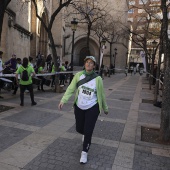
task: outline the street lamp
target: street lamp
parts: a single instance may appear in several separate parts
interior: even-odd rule
[[[113,75],[115,72],[115,65],[117,52],[117,48],[113,49],[115,50],[114,59],[114,66]]]
[[[78,21],[77,23],[76,18],[73,18],[73,21],[71,21],[71,28],[73,32],[72,41],[72,47],[71,60],[71,69],[73,72],[73,62],[74,48],[74,35],[77,28]]]
[[[100,61],[99,70],[99,74],[102,78],[103,72],[103,68],[104,70],[103,63],[103,58],[105,46],[106,40],[103,38],[100,43],[101,43],[101,46],[100,49],[101,47],[100,52]]]
[[[72,46],[71,59],[71,64],[70,62],[71,67],[71,71],[73,71],[73,62],[74,48],[74,35],[77,28],[78,21],[77,23],[76,18],[73,18],[73,21],[71,21],[71,28],[73,32],[72,41]],[[70,76],[70,82],[69,82],[70,84],[73,78],[73,73],[71,73]]]
[[[153,47],[153,57],[152,55],[153,59],[153,61],[152,59],[153,63],[154,65],[155,56],[155,52],[156,54],[155,48],[158,42],[155,41],[155,39],[152,43]]]
[[[153,51],[152,55],[153,53],[152,58],[152,67],[151,65],[152,71],[151,69],[152,73],[151,71],[152,76],[154,73],[154,65],[155,57],[156,53],[155,55],[156,51],[155,48],[158,42],[156,42],[155,39],[152,43],[153,47]],[[152,84],[154,84],[154,79],[152,77]],[[155,76],[155,75],[154,74],[154,76]]]

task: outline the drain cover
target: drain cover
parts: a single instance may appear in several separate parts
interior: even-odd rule
[[[112,89],[107,89],[110,90],[114,90]]]

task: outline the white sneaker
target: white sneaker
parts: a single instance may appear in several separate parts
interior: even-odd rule
[[[84,141],[84,135],[82,135],[82,144]]]
[[[87,163],[87,157],[88,153],[83,151],[82,150],[80,161],[81,164],[83,164]]]

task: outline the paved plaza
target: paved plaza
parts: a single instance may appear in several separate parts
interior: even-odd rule
[[[35,100],[38,104],[35,106],[31,106],[29,93],[25,94],[24,108],[20,106],[19,93],[13,97],[11,92],[2,91],[1,95],[5,98],[0,100],[0,104],[13,107],[12,109],[0,113],[0,170],[170,170],[170,146],[150,143],[141,141],[141,126],[160,128],[160,115],[161,109],[150,103],[142,102],[142,99],[149,100],[153,100],[153,91],[148,89],[149,85],[145,75],[141,76],[137,74],[132,76],[128,75],[126,78],[124,74],[116,74],[109,77],[104,77],[105,94],[107,98],[107,102],[109,107],[109,114],[105,115],[102,113],[97,122],[94,132],[91,147],[88,156],[88,163],[84,165],[79,163],[82,146],[81,136],[75,130],[75,122],[73,110],[73,103],[74,97],[71,97],[70,101],[65,105],[61,111],[58,110],[58,105],[63,93],[55,93],[48,89],[44,92],[40,92],[35,89]]]

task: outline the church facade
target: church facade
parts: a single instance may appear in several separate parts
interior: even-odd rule
[[[4,53],[3,60],[8,60],[12,54],[16,54],[20,58],[31,56],[35,58],[38,53],[39,52],[46,57],[48,54],[52,53],[50,44],[47,33],[43,26],[39,20],[36,16],[36,11],[34,5],[29,1],[24,1],[14,0],[10,2],[4,17],[3,27],[0,48]],[[57,16],[54,21],[52,29],[52,32],[55,43],[57,54],[63,62],[66,61],[71,62],[72,44],[72,39],[73,33],[71,29],[71,22],[73,18],[78,16],[72,15],[66,16],[66,11],[64,8]],[[115,67],[119,69],[124,69],[126,64],[128,48],[128,42],[125,38],[121,38],[119,41],[115,41],[111,43],[107,42],[105,45],[106,47],[104,51],[103,64],[109,66],[110,64],[110,57],[112,65],[115,61]],[[87,40],[87,25],[80,22],[77,27],[77,30],[75,31],[74,46],[74,55],[73,62],[74,66],[83,66],[83,61],[87,53],[86,38]],[[110,11],[111,16],[116,19],[121,21],[121,23],[127,24],[127,14],[128,8],[127,3],[123,0],[119,0],[115,1],[111,0],[107,0],[108,6],[107,10]],[[38,14],[40,15],[46,25],[48,25],[52,14],[58,6],[57,2],[52,0],[47,1],[37,1]],[[95,31],[91,31],[89,39],[89,46],[90,54],[96,57],[98,64],[100,57],[100,46],[99,37],[95,35]],[[106,3],[104,0],[103,2],[105,5]],[[116,54],[116,61],[115,58],[115,52]],[[109,50],[111,46],[112,50]]]

